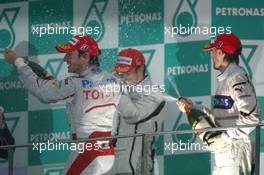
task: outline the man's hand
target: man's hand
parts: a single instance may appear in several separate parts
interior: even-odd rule
[[[19,57],[13,50],[9,49],[5,49],[4,54],[5,59],[8,63],[13,64],[14,64],[16,59]]]
[[[216,147],[221,145],[225,143],[226,141],[223,136],[223,132],[225,131],[209,131],[205,133],[203,141],[207,144],[207,148],[209,151],[213,151],[217,148]]]
[[[182,113],[183,112],[187,112],[191,111],[194,105],[192,101],[186,98],[182,97],[176,102],[176,104]]]
[[[213,138],[209,139],[208,143],[209,142],[212,144],[207,145],[207,149],[210,151],[215,151],[217,148],[218,147],[222,145],[226,142],[224,138],[220,135],[218,136],[217,136]]]

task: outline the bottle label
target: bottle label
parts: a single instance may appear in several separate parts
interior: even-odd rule
[[[197,121],[196,125],[193,125],[194,128],[192,129],[198,129],[209,128],[213,127],[209,124],[209,122],[204,118],[202,119],[198,122]]]
[[[194,123],[193,128],[194,129],[200,129],[209,128],[213,127],[209,124],[209,122],[204,118],[199,121]],[[196,134],[202,141],[203,139],[203,135],[204,137],[205,132],[201,131],[202,132],[197,132]]]

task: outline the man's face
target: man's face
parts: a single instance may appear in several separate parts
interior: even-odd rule
[[[125,74],[121,74],[121,79],[127,83],[127,84],[134,85],[138,83],[138,82],[142,80],[142,78],[143,76],[144,78],[143,73],[139,68],[133,68],[130,72]]]
[[[78,51],[74,51],[72,52],[66,53],[64,57],[64,61],[68,64],[68,72],[73,73],[80,73],[83,67],[83,63],[81,57],[79,57]]]
[[[130,84],[130,83],[133,84],[137,84],[135,83],[137,80],[137,73],[134,68],[132,71],[128,73],[123,75],[124,76],[124,80]]]
[[[221,69],[222,66],[224,62],[224,58],[225,54],[220,50],[222,49],[218,49],[214,48],[211,50],[211,56],[213,61],[213,65],[214,69],[218,70]]]

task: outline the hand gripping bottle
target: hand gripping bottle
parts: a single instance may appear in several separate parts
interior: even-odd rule
[[[51,80],[55,78],[47,72],[43,67],[36,63],[32,61],[27,60],[29,59],[24,58],[25,60],[25,62],[32,70],[39,78],[49,80]],[[65,104],[65,102],[70,101],[70,98],[66,98],[68,99],[56,101],[52,101],[48,102],[50,104]],[[41,101],[44,103],[45,103],[47,102]]]
[[[28,65],[37,76],[43,79],[47,79],[50,80],[54,78],[42,67],[38,64],[32,61],[30,61],[27,59],[25,59],[25,63],[28,64]]]
[[[180,101],[183,103],[184,103],[184,109],[181,111],[186,112],[187,118],[189,123],[193,130],[194,129],[200,129],[216,127],[216,126],[208,115],[208,114],[205,113],[205,111],[202,106],[198,106],[197,104],[194,108],[193,103],[186,99],[187,98],[180,97],[179,100]],[[203,142],[204,140],[204,134],[207,132],[202,131],[201,132],[197,132],[196,134]]]

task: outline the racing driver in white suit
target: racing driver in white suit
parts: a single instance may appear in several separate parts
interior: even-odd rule
[[[48,102],[54,102],[67,99],[67,108],[70,127],[73,139],[86,138],[91,138],[111,136],[112,124],[113,117],[119,100],[119,92],[109,91],[105,92],[105,88],[100,88],[100,86],[110,86],[116,84],[116,78],[111,74],[101,70],[99,66],[98,58],[100,51],[96,42],[94,39],[88,36],[82,36],[76,35],[69,42],[63,45],[57,45],[56,48],[59,52],[65,53],[64,61],[68,64],[68,72],[79,74],[76,77],[72,76],[60,81],[54,79],[52,80],[45,80],[38,77],[25,62],[24,59],[19,57],[15,52],[10,49],[6,49],[4,54],[7,62],[16,65],[20,79],[31,93],[37,97]],[[84,153],[79,153],[81,150],[72,151],[68,160],[67,166],[65,169],[65,175],[100,175],[109,171],[113,165],[114,161],[114,150],[111,140],[106,140],[104,141],[95,141],[87,142],[85,143],[93,146],[88,149],[84,149]]]
[[[145,74],[146,70],[144,55],[139,50],[128,48],[120,51],[118,55],[117,62],[113,70],[122,77],[120,82],[124,81],[125,88],[122,92],[120,102],[117,107],[118,112],[114,121],[116,126],[114,130],[114,135],[130,135],[135,134],[155,132],[159,131],[163,116],[159,115],[165,104],[161,88],[158,86],[153,84],[149,76]],[[154,158],[156,149],[154,144],[155,140],[155,136],[148,136],[143,144],[142,137],[133,137],[117,139],[116,163],[115,164],[115,175],[121,175],[125,174],[128,175],[152,175],[157,168],[156,163]],[[143,160],[143,153],[147,156]],[[145,164],[145,169],[143,170],[143,164]]]
[[[204,112],[212,116],[217,126],[224,127],[237,125],[258,124],[259,121],[260,111],[254,87],[244,69],[239,66],[239,55],[241,54],[242,48],[241,42],[239,38],[233,34],[220,34],[214,42],[214,43],[204,46],[205,51],[210,50],[212,55],[214,69],[218,70],[221,72],[217,77],[218,86],[214,98],[214,107],[212,113],[208,112],[206,108],[204,108]],[[252,145],[250,139],[250,134],[254,128],[236,128],[218,132],[207,132],[204,137],[204,140],[209,144],[208,148],[215,153],[215,163],[213,173],[213,175],[250,175],[252,167]],[[180,109],[187,103],[194,105],[190,100],[185,101],[180,99],[177,103]]]

